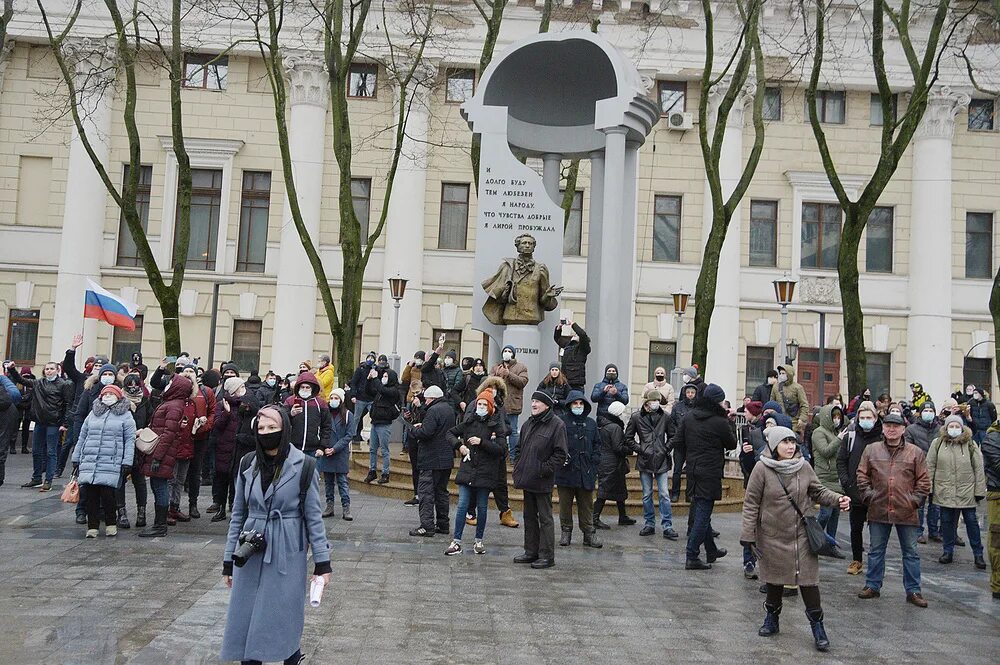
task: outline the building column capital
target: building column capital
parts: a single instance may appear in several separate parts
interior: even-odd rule
[[[927,139],[946,139],[950,141],[954,134],[956,116],[961,109],[967,107],[971,99],[970,95],[963,91],[954,90],[949,86],[935,86],[928,93],[926,110],[914,134],[914,140]],[[906,97],[908,102],[911,95],[907,92]]]
[[[388,82],[393,91],[394,97],[398,104],[400,93],[403,86],[403,81],[412,69],[413,74],[406,87],[406,93],[414,103],[413,108],[426,108],[430,101],[430,95],[436,84],[440,71],[440,59],[423,57],[417,62],[415,56],[407,53],[398,55],[391,63],[387,63]]]
[[[76,80],[77,86],[90,87],[107,83],[113,81],[116,75],[117,55],[117,47],[114,42],[100,38],[80,37],[69,38],[62,44],[61,49],[68,66],[72,67]]]
[[[329,83],[325,61],[321,53],[312,51],[294,50],[288,50],[282,53],[282,63],[290,81],[291,89],[289,98],[292,107],[303,104],[321,108],[325,111],[328,105]]]
[[[736,97],[728,115],[726,125],[730,129],[742,129],[744,125],[744,115],[746,107],[753,103],[757,88],[756,81],[748,77],[745,83],[737,92]],[[732,76],[727,76],[710,89],[708,96],[708,118],[710,123],[714,124],[721,104],[732,84]]]

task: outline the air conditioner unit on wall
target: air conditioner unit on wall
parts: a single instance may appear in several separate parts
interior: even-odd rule
[[[687,130],[693,128],[693,114],[684,112],[669,112],[667,119],[667,125],[669,130]]]

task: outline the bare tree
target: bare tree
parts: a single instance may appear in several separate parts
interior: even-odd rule
[[[829,5],[823,0],[817,0],[812,34],[814,56],[806,96],[809,120],[827,178],[843,210],[844,220],[837,261],[844,326],[849,392],[858,395],[865,387],[867,370],[864,336],[864,315],[860,304],[858,258],[861,237],[874,207],[895,173],[927,108],[928,92],[937,80],[940,60],[956,30],[971,10],[958,15],[952,15],[950,0],[937,0],[927,7],[911,5],[911,0],[902,0],[897,11],[882,0],[872,0],[871,56],[883,117],[878,163],[856,201],[852,201],[839,176],[817,109],[817,97],[826,49],[830,45],[827,35]],[[912,90],[909,102],[897,119],[893,114],[893,99],[885,63],[886,20],[896,32],[912,78]],[[918,41],[924,44],[921,52],[916,45],[910,28],[916,24],[914,12],[923,11],[933,12],[926,38],[920,34]]]
[[[710,0],[702,0],[705,24],[705,38],[706,54],[700,81],[698,134],[711,198],[712,224],[705,246],[701,269],[697,281],[692,362],[705,371],[708,353],[708,336],[715,304],[720,256],[732,218],[748,188],[758,165],[764,142],[763,102],[765,91],[765,64],[760,41],[759,20],[764,0],[739,0],[736,6],[742,20],[742,31],[722,70],[715,72],[716,51],[713,4]],[[735,105],[741,105],[736,111],[741,118],[743,100],[752,69],[754,76],[753,112],[754,142],[743,168],[740,178],[729,195],[724,192],[720,165],[726,125]],[[722,92],[714,118],[710,118],[712,100]],[[710,124],[714,120],[714,128],[710,134]]]
[[[4,48],[6,44],[7,32],[8,26],[13,17],[13,0],[3,0],[2,7],[0,10],[0,54],[4,53]]]
[[[472,0],[475,7],[485,22],[486,32],[481,51],[478,71],[481,76],[492,61],[503,18],[503,13],[509,0]],[[471,146],[471,157],[475,187],[478,192],[481,149],[481,138],[474,134]],[[551,2],[548,2],[548,16],[551,17]]]

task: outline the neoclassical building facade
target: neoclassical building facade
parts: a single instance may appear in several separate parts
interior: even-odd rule
[[[994,98],[972,88],[963,63],[945,58],[921,125],[868,225],[859,259],[870,387],[904,397],[909,382],[920,381],[938,401],[965,380],[994,386],[992,324],[988,309],[998,239],[995,227],[1000,206],[1000,147]],[[4,356],[32,366],[59,357],[83,325],[86,350],[125,359],[136,349],[152,360],[163,353],[162,318],[127,230],[70,122],[53,114],[60,104],[61,82],[33,4],[15,17],[8,46],[0,55],[0,339]],[[225,31],[217,27],[191,44],[183,100],[185,131],[194,173],[192,242],[180,305],[183,347],[195,356],[207,359],[211,325],[216,320],[214,358],[285,372],[331,348],[329,324],[287,206],[270,92],[256,48],[238,46],[216,61]],[[766,137],[760,165],[730,228],[720,267],[708,376],[738,399],[779,361],[780,313],[771,282],[787,277],[798,281],[788,316],[788,337],[796,341],[798,375],[812,396],[819,394],[819,313],[826,314],[825,394],[846,390],[846,366],[835,264],[843,215],[824,173],[805,111],[802,69],[777,67],[765,97]],[[394,316],[387,278],[401,276],[409,281],[399,312],[398,352],[405,358],[443,333],[462,356],[484,356],[484,336],[471,327],[477,200],[469,153],[472,137],[459,109],[475,90],[483,27],[474,9],[456,4],[457,23],[425,52],[436,84],[415,93],[384,232],[376,244],[364,279],[358,350],[392,351]],[[690,357],[693,307],[677,323],[670,293],[694,290],[711,213],[696,125],[704,39],[699,4],[675,1],[602,7],[599,0],[586,12],[601,15],[599,33],[634,61],[664,115],[639,151],[636,253],[620,257],[621,274],[634,276],[620,295],[635,304],[630,358],[610,358],[637,392],[656,365],[671,366]],[[338,182],[321,39],[290,44],[284,59],[288,77],[290,146],[302,211],[337,295],[341,271]],[[843,18],[844,46],[825,66],[820,115],[845,188],[855,197],[875,169],[883,117],[864,40],[865,22]],[[140,208],[157,265],[168,272],[175,230],[178,173],[171,142],[168,80],[161,67],[149,66],[139,74],[139,122],[143,149]],[[375,58],[352,63],[350,109],[355,141],[352,193],[363,226],[377,223],[383,207],[396,91]],[[565,314],[588,328],[586,263],[591,206],[588,165],[583,163],[566,234],[563,269]],[[119,88],[113,81],[85,103],[94,150],[120,186],[129,156]],[[82,322],[82,281],[89,277],[140,305],[135,333]],[[728,120],[721,167],[724,179],[737,177],[753,142],[748,89]],[[100,16],[88,16],[66,52],[83,52],[81,73],[95,57],[114,62]],[[508,6],[497,50],[538,31],[539,9],[529,2]],[[908,71],[897,42],[889,42],[888,65],[898,108],[907,104]],[[774,36],[797,25],[791,2],[766,14],[764,26]],[[551,30],[589,29],[569,4],[556,18]],[[781,60],[781,50],[767,38],[768,60]],[[989,44],[976,47],[987,62],[997,62]],[[732,18],[718,23],[729,38],[736,34]]]

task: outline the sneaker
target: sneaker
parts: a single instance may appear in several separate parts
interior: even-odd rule
[[[41,492],[48,492],[52,490],[52,485],[51,481],[45,481],[41,486],[39,490]]]
[[[367,484],[371,484],[377,478],[377,474],[375,470],[370,470],[364,481]]]
[[[482,541],[481,540],[477,540],[474,545],[474,553],[478,555],[485,555],[486,549]]]
[[[928,607],[928,603],[922,596],[919,592],[917,593],[908,593],[906,597],[906,602],[907,602],[921,608],[925,608]]]
[[[378,484],[383,485],[389,483],[390,479],[389,474],[385,473],[383,473],[377,482]]]
[[[43,483],[41,479],[32,479],[26,483],[21,485],[22,488],[32,488],[41,487]]]
[[[404,502],[404,505],[409,506],[418,506],[419,504],[419,499],[416,495],[414,497]]]
[[[853,560],[849,565],[847,569],[847,573],[851,575],[856,575],[860,574],[863,570],[863,566],[862,562],[857,560]]]
[[[923,534],[918,537],[917,542],[920,544],[927,544],[928,540],[926,536],[926,535]]]
[[[345,521],[353,521],[353,517],[351,514],[349,505],[343,506],[342,511],[342,519]]]
[[[871,588],[867,586],[860,591],[857,597],[861,599],[872,599],[880,597],[880,591]]]
[[[639,533],[640,536],[649,536],[655,534],[655,528],[647,525],[642,528]]]
[[[756,570],[756,566],[752,561],[744,565],[744,575],[745,579],[752,580],[758,579],[758,574]]]
[[[458,555],[462,553],[462,546],[460,542],[454,539],[444,553],[448,556]]]
[[[328,501],[322,514],[322,518],[326,518],[334,516],[335,512],[335,503]]]
[[[419,537],[434,537],[434,530],[428,530],[421,526],[415,529],[410,530],[409,533],[410,536]]]
[[[111,526],[106,526],[105,531],[105,537],[117,537],[117,525],[109,525]]]
[[[98,529],[88,529],[85,534],[85,538],[90,539],[95,539],[98,537],[99,533]]]
[[[669,528],[663,531],[663,538],[669,540],[675,541],[679,539],[679,535],[673,528]]]

